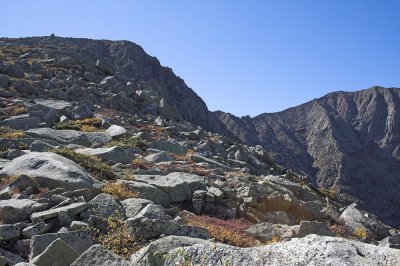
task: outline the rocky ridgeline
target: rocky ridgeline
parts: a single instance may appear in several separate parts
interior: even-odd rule
[[[303,177],[274,163],[262,146],[249,146],[233,138],[210,132],[199,124],[213,122],[206,114],[202,117],[202,105],[193,102],[196,96],[170,78],[168,70],[158,66],[155,59],[148,59],[140,48],[131,43],[43,37],[44,38],[0,39],[0,126],[0,265],[73,265],[305,265],[309,264],[368,265],[400,265],[400,234],[396,229],[386,226],[356,204],[343,206],[333,190],[317,190]],[[191,110],[182,116],[182,106]]]

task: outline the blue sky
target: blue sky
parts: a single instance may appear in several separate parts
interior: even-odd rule
[[[207,104],[210,110],[223,110],[239,116],[248,115],[254,116],[266,112],[276,112],[324,95],[329,92],[340,90],[352,91],[379,85],[390,87],[400,87],[400,0],[244,0],[240,1],[206,0],[199,1],[175,0],[143,1],[59,0],[2,0],[0,12],[0,37],[19,37],[56,34],[57,36],[120,40],[128,40],[138,43],[151,55],[157,57],[163,65],[171,67]]]

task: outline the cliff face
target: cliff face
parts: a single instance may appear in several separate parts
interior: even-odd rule
[[[291,108],[278,113],[260,115],[251,119],[239,119],[228,114],[220,113],[216,114],[228,130],[246,142],[253,144],[261,144],[275,161],[305,174],[317,185],[324,188],[333,188],[338,191],[361,201],[364,207],[391,224],[398,224],[400,220],[400,196],[398,192],[400,188],[400,164],[399,160],[400,148],[399,137],[400,127],[399,123],[400,107],[400,89],[375,87],[370,89],[352,93],[346,92],[335,92],[297,107]]]

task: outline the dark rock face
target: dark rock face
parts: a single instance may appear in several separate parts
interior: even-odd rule
[[[389,224],[396,225],[400,224],[400,163],[399,159],[400,151],[399,139],[400,135],[400,89],[375,87],[369,89],[352,93],[348,92],[335,92],[297,107],[291,108],[277,113],[263,114],[253,118],[238,118],[228,114],[220,112],[216,113],[220,120],[225,125],[225,129],[249,144],[261,144],[276,162],[303,173],[307,176],[317,185],[324,188],[334,188],[339,192],[353,199],[360,200],[363,208],[372,212]]]

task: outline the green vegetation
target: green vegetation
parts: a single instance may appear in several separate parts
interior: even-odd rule
[[[8,127],[2,126],[0,126],[0,138],[11,139],[17,138],[21,138],[25,136],[24,132],[19,130],[12,129]]]
[[[70,129],[71,130],[77,130],[86,132],[90,132],[99,131],[99,127],[101,126],[102,122],[103,121],[99,118],[86,118],[86,119],[63,122],[56,123],[54,126],[55,129],[62,130]]]
[[[116,174],[113,171],[111,167],[104,163],[98,158],[94,156],[76,153],[74,150],[67,148],[62,148],[56,149],[51,150],[51,151],[67,158],[75,162],[85,169],[90,172],[92,176],[101,181],[104,180],[114,180],[118,178]]]
[[[149,144],[147,141],[137,137],[131,137],[133,136],[129,137],[122,137],[116,140],[114,140],[106,144],[106,147],[109,147],[118,146],[122,148],[126,148],[137,147],[143,150],[146,150]]]

